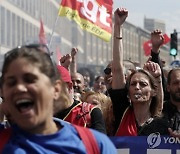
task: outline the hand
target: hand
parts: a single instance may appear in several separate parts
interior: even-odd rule
[[[104,82],[106,86],[106,89],[111,89],[112,85],[112,74],[106,75],[105,73],[104,78]]]
[[[162,33],[162,31],[157,29],[158,30],[154,30],[151,34],[152,49],[153,52],[158,53],[159,51],[160,46],[162,45],[164,41],[164,37]]]
[[[180,140],[180,129],[179,131],[175,130],[174,132],[171,128],[168,128],[168,130],[170,134],[170,136],[179,138]]]
[[[160,64],[158,64],[149,60],[152,58],[150,57],[146,63],[144,65],[143,69],[147,70],[154,78],[161,77],[161,69],[159,65]]]
[[[115,23],[115,25],[117,25],[121,26],[125,21],[128,15],[128,10],[124,8],[117,8],[114,13]]]
[[[78,51],[78,48],[74,48],[76,47],[72,48],[71,53],[72,58],[74,58],[76,55]]]
[[[72,61],[72,58],[70,54],[69,54],[62,56],[60,60],[61,65],[67,69],[69,70],[69,67]]]

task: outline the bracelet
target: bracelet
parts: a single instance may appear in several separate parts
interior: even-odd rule
[[[156,55],[159,55],[160,54],[160,50],[158,50],[158,53],[154,52],[151,48],[151,52]]]
[[[122,37],[116,36],[113,37],[117,39],[122,39]]]

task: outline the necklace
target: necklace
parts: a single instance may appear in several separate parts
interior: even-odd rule
[[[152,122],[154,118],[150,117],[148,120],[146,120],[146,122],[143,123],[141,126],[138,126],[138,124],[137,124],[137,128],[138,128],[138,135],[141,134],[142,131],[144,130],[145,126],[146,126]],[[137,123],[137,122],[136,123]]]
[[[138,123],[136,119],[136,122],[137,126],[140,127],[144,127],[142,126],[147,125],[152,122],[154,118],[151,117],[149,118],[144,122],[140,125]]]

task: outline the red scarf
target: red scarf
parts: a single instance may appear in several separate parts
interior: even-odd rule
[[[124,113],[124,114],[122,118],[121,122],[118,129],[116,133],[116,136],[137,136],[137,130],[135,117],[134,112],[132,107],[128,107]]]

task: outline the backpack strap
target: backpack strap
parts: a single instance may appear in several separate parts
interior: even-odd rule
[[[82,104],[82,110],[83,116],[86,126],[84,126],[89,128],[91,125],[91,115],[90,117],[91,109],[91,105],[90,107],[91,104],[84,102]]]
[[[93,109],[97,107],[96,106],[86,102],[83,102],[82,105],[82,112],[83,114],[82,115],[86,124],[86,126],[84,126],[90,128],[91,126],[91,115],[90,115]]]
[[[2,130],[0,133],[0,153],[1,153],[5,145],[8,141],[11,135],[12,131],[12,129],[10,128],[9,128]]]
[[[73,125],[76,129],[86,148],[87,152],[87,154],[100,154],[100,150],[97,142],[93,134],[89,129],[75,125]]]
[[[85,146],[87,151],[87,154],[100,154],[100,150],[96,140],[94,136],[90,130],[86,128],[75,125],[73,125],[77,131]],[[12,129],[10,128],[9,128],[2,130],[0,133],[0,153],[1,153],[5,145],[8,141],[11,135],[12,131]]]

